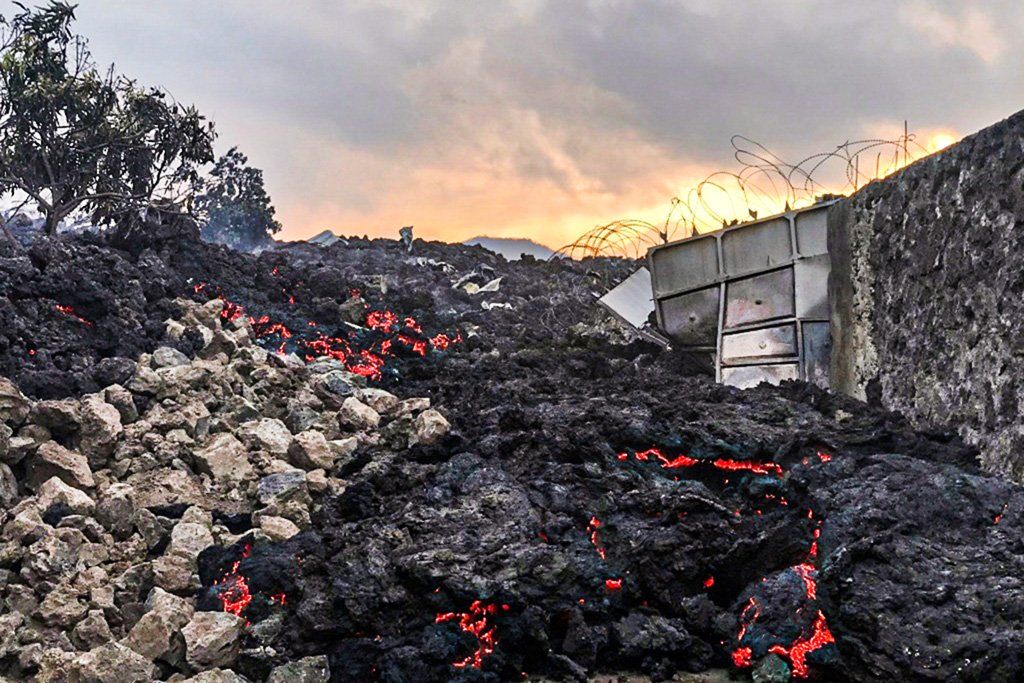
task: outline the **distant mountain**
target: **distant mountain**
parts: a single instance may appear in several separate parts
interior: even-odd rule
[[[472,246],[481,246],[504,257],[508,260],[518,260],[525,254],[545,261],[556,253],[551,249],[528,239],[487,237],[482,236],[470,239],[463,243]]]

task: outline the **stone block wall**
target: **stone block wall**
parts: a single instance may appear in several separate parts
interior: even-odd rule
[[[980,447],[982,464],[989,470],[1024,482],[1024,266],[1024,115],[1023,111],[901,171],[885,180],[874,182],[831,209],[828,245],[832,256],[831,294],[833,347],[832,388],[903,412],[921,426],[954,426],[965,440]]]

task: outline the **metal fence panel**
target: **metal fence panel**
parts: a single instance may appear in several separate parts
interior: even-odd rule
[[[829,379],[831,346],[830,327],[828,322],[805,322],[802,324],[803,348],[804,380],[829,389],[830,383]]]
[[[828,319],[829,315],[828,284],[828,279],[830,268],[830,260],[827,254],[799,260],[794,264],[795,274],[796,300],[796,316],[801,318]]]
[[[795,222],[798,250],[801,256],[811,256],[827,254],[827,223],[828,207],[798,213],[795,217]]]
[[[720,287],[716,286],[663,300],[660,303],[661,322],[665,333],[679,343],[688,346],[704,346],[715,347],[717,340],[717,332],[720,300]]]
[[[775,357],[796,357],[798,353],[795,324],[791,323],[781,326],[724,335],[722,339],[722,364],[733,365]]]
[[[798,366],[795,362],[790,364],[781,364],[722,368],[722,379],[723,383],[743,389],[755,387],[762,382],[778,385],[782,380],[795,380],[799,377]]]
[[[653,249],[650,253],[655,296],[669,295],[690,288],[698,287],[715,281],[719,276],[717,239],[713,236],[694,239]]]
[[[640,328],[644,326],[654,309],[650,271],[646,268],[642,268],[635,272],[599,299],[599,303],[636,328]]]
[[[725,322],[727,328],[794,315],[794,272],[792,267],[727,283]]]
[[[783,217],[761,223],[725,230],[721,236],[724,268],[728,275],[737,275],[789,263],[792,259],[792,242],[789,219]]]

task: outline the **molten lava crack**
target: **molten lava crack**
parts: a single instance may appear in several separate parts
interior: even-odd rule
[[[493,653],[497,644],[496,627],[489,624],[487,616],[496,614],[500,611],[498,606],[493,604],[486,604],[478,600],[471,604],[468,612],[460,613],[450,612],[437,614],[434,621],[438,624],[457,620],[461,630],[472,635],[477,639],[478,647],[473,653],[464,659],[453,662],[452,666],[456,668],[463,668],[470,666],[476,669],[480,669],[484,658]],[[510,606],[506,604],[499,608],[503,611],[508,611]]]

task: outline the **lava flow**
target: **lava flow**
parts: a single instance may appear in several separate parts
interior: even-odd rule
[[[409,316],[402,318],[389,310],[373,310],[366,315],[366,328],[389,337],[382,340],[364,339],[352,331],[345,338],[321,333],[317,321],[307,321],[306,329],[318,330],[315,337],[299,336],[283,323],[272,320],[269,315],[247,316],[256,339],[264,347],[270,346],[277,354],[284,355],[290,345],[309,362],[319,357],[333,358],[343,363],[348,371],[376,380],[381,378],[388,358],[396,357],[395,348],[401,347],[416,355],[425,356],[431,351],[445,351],[453,345],[462,341],[461,335],[451,336],[441,333],[431,337],[426,336],[419,322]],[[219,288],[203,282],[192,286],[195,295],[210,290],[224,304],[220,316],[226,321],[232,322],[246,315],[244,307],[228,299]],[[350,292],[353,298],[361,297],[357,289]],[[288,294],[289,303],[294,303],[294,297]]]
[[[436,614],[435,623],[443,623],[457,620],[461,630],[474,636],[478,642],[478,647],[472,654],[465,658],[451,663],[456,668],[464,668],[468,666],[477,669],[481,668],[484,657],[493,653],[497,644],[496,627],[488,624],[488,616],[498,614],[499,606],[492,604],[486,604],[478,600],[471,604],[468,612],[462,613],[449,612]],[[510,609],[509,605],[502,605],[500,609],[506,612]]]
[[[255,597],[250,589],[247,577],[239,572],[241,561],[250,557],[253,546],[246,544],[243,549],[241,558],[233,563],[231,570],[218,581],[212,583],[218,587],[217,595],[223,610],[241,618]],[[267,600],[274,604],[285,605],[287,601],[286,593],[282,592],[268,596]],[[245,626],[249,626],[250,622],[246,620]]]
[[[836,641],[820,608],[809,633],[801,633],[788,647],[778,644],[770,646],[767,651],[789,660],[794,678],[806,678],[809,674],[809,669],[806,659],[809,654]],[[740,617],[740,627],[736,640],[739,645],[732,653],[732,660],[737,668],[746,668],[752,666],[753,648],[742,644],[750,626],[756,622],[761,613],[761,607],[756,598],[751,596]],[[809,603],[817,600],[816,568],[813,563],[817,555],[820,526],[820,521],[814,530],[812,543],[805,561],[790,568],[803,582],[805,595]],[[813,520],[813,511],[808,510],[808,518]]]
[[[596,551],[602,560],[606,559],[606,552],[600,540],[598,531],[602,525],[600,521],[596,516],[591,518],[587,528],[591,543],[594,545]]]
[[[218,597],[221,602],[224,611],[240,617],[251,602],[253,597],[250,591],[247,578],[238,572],[241,560],[250,557],[252,546],[246,545],[243,550],[242,558],[234,562],[230,571],[219,581],[215,581],[214,585],[222,586],[218,591]]]
[[[89,327],[94,327],[94,323],[78,314],[73,307],[64,305],[56,304],[55,308],[57,311],[65,315],[76,318],[80,322]]]
[[[774,462],[762,463],[726,459],[704,460],[696,459],[683,454],[671,459],[663,454],[659,448],[651,448],[644,451],[634,451],[633,455],[636,460],[644,462],[656,458],[661,464],[662,468],[669,469],[686,468],[703,465],[726,471],[747,471],[764,475],[771,474],[780,477],[784,474],[783,468]],[[630,456],[628,452],[618,453],[617,459],[621,461],[628,461]]]

